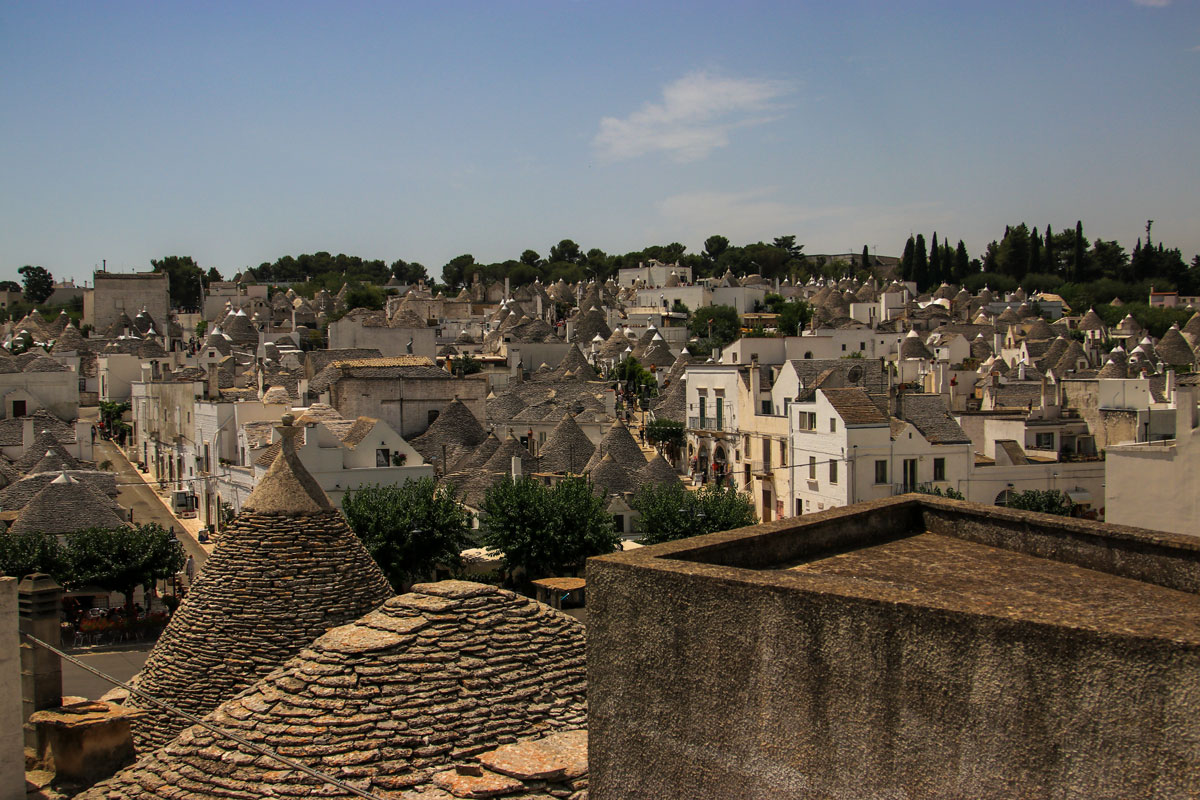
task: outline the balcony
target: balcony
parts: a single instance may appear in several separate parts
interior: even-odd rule
[[[689,428],[696,430],[727,432],[733,432],[734,429],[729,420],[724,418],[703,416],[704,417],[689,416]]]
[[[771,464],[760,459],[751,461],[751,472],[756,476],[764,478],[770,478],[773,473],[773,468]]]

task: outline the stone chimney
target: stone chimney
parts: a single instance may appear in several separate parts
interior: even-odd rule
[[[513,479],[516,480],[522,476],[522,467],[520,457],[514,455],[511,459],[511,474]]]
[[[760,414],[761,410],[760,395],[760,367],[757,353],[751,355],[749,371],[750,394],[751,398],[751,413],[755,415]]]
[[[22,449],[26,450],[33,445],[35,437],[34,424],[34,418],[27,416],[22,419]]]
[[[220,398],[218,367],[215,362],[209,362],[206,366],[206,383],[205,398],[209,400],[216,400]]]
[[[62,706],[61,662],[58,656],[41,647],[22,640],[20,647],[21,651],[22,693],[25,746],[40,751],[37,732],[29,718],[35,711]],[[35,573],[23,579],[18,586],[19,624],[21,633],[28,634],[50,644],[58,644],[61,636],[60,624],[62,597],[62,588],[50,575]]]

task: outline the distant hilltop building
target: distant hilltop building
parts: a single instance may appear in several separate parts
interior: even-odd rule
[[[131,319],[144,310],[152,319],[166,321],[169,317],[169,281],[166,273],[115,273],[97,270],[93,277],[93,288],[84,292],[83,324],[92,326],[93,330],[103,331],[123,316]]]

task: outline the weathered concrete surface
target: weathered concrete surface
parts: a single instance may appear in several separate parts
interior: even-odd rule
[[[659,796],[707,798],[834,798],[1187,797],[1200,792],[1200,614],[1194,587],[1200,547],[1179,537],[944,501],[900,498],[593,559],[588,565],[590,796],[596,800]],[[899,539],[907,526],[909,535],[931,531],[992,547],[1035,556],[1056,580],[1080,581],[1103,571],[1112,602],[1149,603],[1156,613],[1144,621],[1131,614],[1088,614],[1086,591],[1061,601],[1082,603],[1067,615],[1020,595],[1025,573],[1010,575],[1013,603],[1003,602],[1003,576],[993,575],[993,594],[953,590],[954,580],[969,579],[970,569],[932,587],[926,577],[906,581],[902,562],[882,580],[866,571],[840,575],[794,569],[796,564]]]

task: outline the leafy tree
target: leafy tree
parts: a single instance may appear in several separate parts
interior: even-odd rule
[[[115,428],[116,424],[122,421],[123,415],[131,409],[131,404],[127,402],[100,401],[98,407],[98,415],[100,419],[104,424],[106,429],[111,431]]]
[[[958,500],[964,500],[966,499],[962,492],[951,487],[947,487],[943,489],[940,487],[934,487],[918,486],[913,489],[914,493],[926,494]]]
[[[348,285],[345,297],[346,309],[364,308],[374,310],[382,310],[386,301],[386,297],[382,288],[375,285],[365,285],[355,281]]]
[[[1019,509],[1063,516],[1070,516],[1073,503],[1064,493],[1054,490],[1027,490],[1022,492],[1010,494],[1005,505],[1009,508]]]
[[[1042,267],[1040,271],[1050,274],[1058,274],[1060,270],[1055,249],[1051,226],[1047,225],[1044,233],[1042,257]]]
[[[203,338],[207,332],[208,320],[201,319],[196,323],[195,332],[197,338]]]
[[[521,263],[531,267],[539,267],[542,263],[541,256],[535,251],[531,249],[526,249],[521,255],[519,259]]]
[[[631,500],[631,507],[640,513],[638,525],[643,536],[640,543],[653,544],[756,524],[758,520],[750,496],[731,487],[721,487],[712,482],[697,492],[690,491],[679,480],[657,485],[647,485],[640,488]]]
[[[429,279],[426,268],[418,262],[407,262],[402,259],[397,259],[390,267],[391,276],[402,283],[411,284],[415,284]]]
[[[126,607],[132,608],[134,591],[138,585],[151,589],[156,581],[169,578],[183,567],[185,560],[183,548],[172,532],[153,522],[132,528],[90,529],[66,535],[66,547],[70,574],[69,583],[76,586],[90,585],[125,594]]]
[[[1032,230],[1030,238],[1030,244],[1028,258],[1028,262],[1025,270],[1025,274],[1040,272],[1041,262],[1041,248],[1042,242],[1036,227]]]
[[[793,257],[799,257],[803,249],[803,245],[797,245],[795,235],[787,235],[774,238],[772,245],[783,250]]]
[[[469,354],[464,353],[455,358],[451,358],[452,373],[460,377],[476,374],[482,371],[482,365],[480,361]]]
[[[619,546],[620,538],[615,530],[612,516],[607,513],[603,498],[596,495],[587,479],[574,477],[563,479],[551,488],[530,477],[504,477],[487,491],[483,505],[482,538],[484,544],[503,553],[505,568],[510,571],[523,570],[528,580],[572,572],[581,568],[587,557],[611,552]]]
[[[67,582],[70,576],[67,555],[56,537],[35,532],[19,534],[6,534],[0,537],[0,573],[7,576],[19,578],[38,572],[49,574],[61,584]]]
[[[0,290],[10,292],[18,292],[22,291],[22,287],[14,281],[8,280],[0,281]]]
[[[550,262],[561,262],[579,264],[583,262],[583,255],[580,246],[572,240],[568,239],[563,239],[558,244],[551,247],[549,258]]]
[[[707,238],[704,243],[704,249],[703,256],[710,261],[716,262],[723,253],[729,248],[730,242],[726,237],[719,235],[714,235]]]
[[[935,284],[940,284],[942,277],[941,249],[939,245],[937,233],[933,233],[930,250],[929,271],[929,283],[931,286]]]
[[[657,418],[646,424],[645,429],[646,440],[652,444],[678,447],[682,445],[685,437],[685,430],[683,422],[664,418]]]
[[[45,302],[53,292],[53,278],[51,273],[42,266],[25,265],[18,269],[18,273],[23,276],[23,294],[26,301],[35,305],[39,305]]]
[[[349,524],[398,592],[412,582],[430,577],[437,565],[452,568],[460,565],[460,552],[471,545],[469,515],[449,485],[438,485],[433,478],[428,477],[398,485],[364,487],[343,496],[342,508]]]
[[[627,391],[631,394],[636,395],[640,394],[642,387],[647,387],[652,390],[656,390],[657,382],[654,376],[640,364],[637,359],[630,357],[620,362],[613,371],[612,377],[624,383]]]
[[[206,275],[206,283],[219,282],[223,280],[220,271],[215,267],[210,267]]]
[[[203,298],[202,280],[205,273],[191,256],[168,256],[161,259],[151,259],[151,266],[155,272],[168,274],[169,295],[172,306],[182,309],[197,309],[202,306]]]
[[[443,280],[448,287],[458,288],[464,283],[466,274],[476,263],[474,257],[469,254],[464,254],[450,260],[443,268],[442,272]]]
[[[871,265],[868,249],[868,245],[864,245],[863,248],[860,265],[862,269],[869,270]]]
[[[736,340],[740,333],[740,320],[734,307],[725,305],[714,305],[697,309],[688,322],[689,332],[694,336],[710,339],[715,346],[724,346]]]
[[[996,264],[996,270],[1019,281],[1023,278],[1029,267],[1030,251],[1030,234],[1025,222],[1015,226],[1008,226],[995,254]]]

